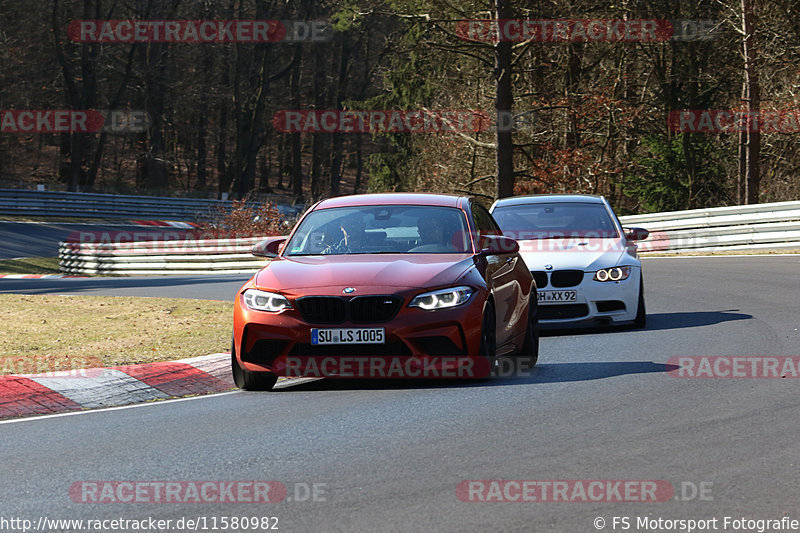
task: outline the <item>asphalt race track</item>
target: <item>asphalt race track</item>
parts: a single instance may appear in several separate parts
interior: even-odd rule
[[[169,276],[157,277],[106,277],[84,278],[12,279],[0,279],[0,293],[97,295],[181,298],[220,300],[231,300],[237,291],[250,276],[243,274],[227,274],[222,275]]]
[[[209,531],[213,517],[278,517],[279,532],[331,531],[623,531],[621,518],[628,517],[631,531],[641,531],[636,519],[717,519],[715,531],[745,531],[723,526],[724,517],[762,519],[800,518],[798,379],[687,379],[670,376],[667,361],[674,356],[798,356],[800,340],[800,256],[644,259],[649,326],[644,330],[597,331],[550,335],[541,340],[540,366],[529,375],[481,382],[318,381],[270,393],[236,393],[0,424],[0,485],[2,517],[84,519],[205,518]],[[281,503],[109,503],[75,503],[68,490],[81,481],[216,481],[279,481],[289,490]],[[674,496],[663,502],[582,501],[573,494],[564,501],[502,502],[461,501],[455,489],[466,480],[664,480],[674,488]],[[244,279],[238,278],[129,278],[73,280],[0,280],[0,292],[41,292],[230,298]],[[315,483],[320,490],[316,502],[304,490]]]
[[[161,228],[127,224],[79,223],[55,223],[0,221],[0,260],[22,257],[53,257],[58,256],[59,248],[59,242],[71,239],[81,242],[81,233],[89,234],[82,240],[88,240],[90,236],[99,241],[105,233],[107,240],[116,238],[120,233],[129,235],[135,232],[142,234],[150,233],[158,235],[180,235],[186,231],[174,228]]]

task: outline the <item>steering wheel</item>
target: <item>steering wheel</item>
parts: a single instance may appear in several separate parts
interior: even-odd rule
[[[342,230],[343,237],[337,242],[333,243],[327,245],[321,252],[323,254],[334,254],[332,253],[340,254],[353,253],[353,251],[348,244],[347,240],[347,234]]]
[[[340,241],[332,245],[331,248],[334,251],[338,253],[352,253],[352,249],[348,246],[346,238],[342,238]]]

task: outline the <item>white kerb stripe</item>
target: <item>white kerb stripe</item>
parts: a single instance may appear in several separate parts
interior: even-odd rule
[[[84,407],[89,408],[116,406],[169,398],[170,396],[151,386],[118,370],[104,369],[95,377],[43,377],[29,376],[32,380],[66,397]]]

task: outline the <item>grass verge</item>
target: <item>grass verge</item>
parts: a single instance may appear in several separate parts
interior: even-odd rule
[[[37,257],[35,258],[27,258],[0,260],[0,274],[61,274],[59,267],[59,257],[51,257],[41,258]]]
[[[0,374],[16,374],[64,371],[88,368],[166,361],[227,351],[230,347],[233,303],[203,300],[96,296],[31,295],[0,294],[0,370]]]

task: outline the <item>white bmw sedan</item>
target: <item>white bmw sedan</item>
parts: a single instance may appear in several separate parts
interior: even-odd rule
[[[490,211],[504,233],[519,242],[521,255],[534,277],[538,289],[539,323],[544,326],[633,324],[637,327],[644,327],[646,322],[644,287],[641,264],[637,257],[635,241],[647,238],[649,232],[640,228],[623,228],[613,210],[605,198],[599,196],[571,195],[537,195],[506,198],[496,201]]]

